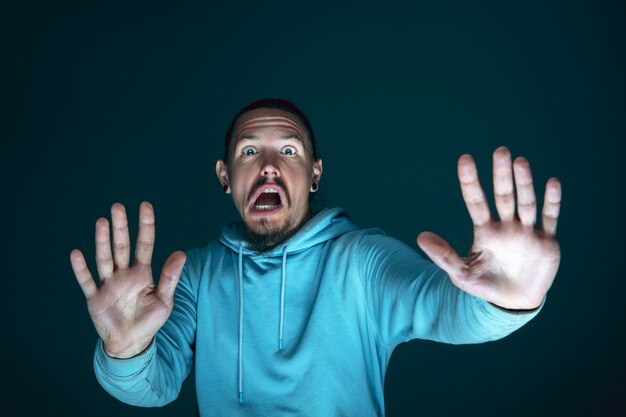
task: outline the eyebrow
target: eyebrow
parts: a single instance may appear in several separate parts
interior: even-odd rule
[[[286,140],[295,139],[300,141],[304,143],[304,142],[300,135],[295,134],[291,134],[289,135],[285,135],[280,137],[279,139],[282,140]],[[243,135],[239,136],[238,141],[244,140],[258,140],[259,138],[258,136],[252,135]]]

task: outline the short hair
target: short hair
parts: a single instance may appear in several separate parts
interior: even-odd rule
[[[290,113],[298,118],[305,126],[312,149],[312,154],[313,160],[319,159],[317,151],[316,143],[312,127],[306,115],[293,103],[284,99],[276,98],[265,98],[254,101],[242,108],[234,117],[231,122],[225,137],[224,144],[224,151],[223,160],[227,162],[230,151],[229,147],[231,142],[237,120],[245,113],[261,108],[276,109]]]

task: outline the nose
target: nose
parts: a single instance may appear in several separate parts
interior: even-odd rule
[[[278,164],[273,156],[269,156],[262,162],[261,169],[261,175],[264,177],[280,177],[280,172]]]

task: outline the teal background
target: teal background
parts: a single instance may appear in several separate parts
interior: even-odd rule
[[[624,229],[625,49],[624,2],[612,1],[538,1],[512,3],[496,1],[385,2],[368,0],[356,2],[43,2],[4,2],[0,10],[1,73],[1,226],[2,406],[20,416],[192,416],[196,412],[192,378],[186,381],[179,400],[159,410],[128,407],[109,396],[96,382],[91,365],[96,336],[69,262],[71,248],[82,248],[95,274],[93,231],[96,218],[109,215],[110,204],[121,201],[127,207],[134,237],[139,203],[146,199],[154,204],[158,224],[154,269],[158,272],[169,252],[202,246],[238,215],[214,178],[214,167],[230,117],[242,106],[259,97],[276,96],[293,100],[308,114],[315,129],[325,168],[317,204],[346,207],[360,227],[376,226],[412,246],[419,231],[430,230],[444,236],[460,253],[466,253],[472,240],[471,225],[456,180],[456,159],[465,152],[475,156],[486,192],[491,193],[491,152],[501,144],[530,160],[540,201],[547,178],[560,177],[564,189],[559,231],[563,260],[543,312],[525,327],[502,341],[472,346],[450,346],[421,340],[403,344],[393,354],[385,384],[387,416],[626,416]]]

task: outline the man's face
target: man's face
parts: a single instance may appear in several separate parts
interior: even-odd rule
[[[245,113],[237,120],[231,142],[228,162],[217,161],[216,172],[219,180],[231,193],[235,204],[249,230],[258,235],[266,235],[280,233],[285,234],[296,230],[309,218],[309,194],[313,181],[319,182],[322,170],[321,160],[313,161],[310,141],[303,124],[296,116],[282,110],[261,108]]]

